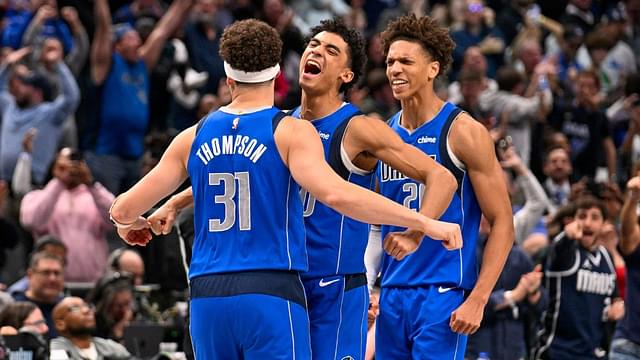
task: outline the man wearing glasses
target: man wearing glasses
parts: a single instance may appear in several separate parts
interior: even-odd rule
[[[133,358],[130,353],[121,345],[112,340],[91,336],[96,327],[95,314],[93,307],[78,297],[66,297],[53,309],[53,317],[56,329],[60,336],[52,340],[50,346],[50,353],[51,359],[61,360],[66,359],[109,359],[116,360]]]
[[[47,323],[49,329],[48,336],[51,339],[57,335],[52,318],[52,311],[56,304],[62,299],[61,295],[64,287],[64,264],[62,259],[49,253],[37,253],[31,258],[27,272],[27,276],[29,280],[29,286],[25,292],[18,292],[12,295],[16,301],[31,301],[39,307]]]

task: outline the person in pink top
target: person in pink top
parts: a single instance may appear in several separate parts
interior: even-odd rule
[[[21,204],[20,215],[21,224],[36,236],[50,234],[60,239],[68,247],[67,264],[65,272],[65,280],[72,282],[95,282],[103,273],[107,263],[108,249],[106,234],[111,228],[108,211],[114,196],[100,184],[94,181],[91,172],[83,159],[82,154],[69,148],[64,148],[59,152],[52,170],[53,177],[43,189],[28,192],[24,197]]]

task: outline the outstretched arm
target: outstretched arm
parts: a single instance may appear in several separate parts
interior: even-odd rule
[[[191,0],[175,0],[171,6],[155,27],[143,45],[139,48],[139,55],[145,63],[148,70],[151,71],[156,63],[168,38],[174,33],[176,29],[183,21],[188,13],[193,1]]]
[[[482,319],[483,310],[502,270],[514,240],[514,231],[511,207],[502,171],[495,154],[493,142],[487,130],[478,122],[466,114],[462,114],[453,124],[449,137],[449,142],[453,152],[465,165],[482,212],[492,227],[488,237],[482,260],[482,266],[477,283],[467,299],[452,315],[451,320],[452,329],[456,332],[467,334],[474,333],[478,328]]]
[[[170,233],[178,214],[184,209],[194,204],[192,187],[190,187],[175,195],[174,195],[148,217],[149,223],[154,234],[158,235],[162,234],[166,235]]]
[[[420,213],[430,218],[437,219],[446,211],[457,188],[457,182],[454,176],[449,171],[423,152],[413,146],[406,143],[385,123],[380,120],[363,116],[359,116],[353,119],[350,123],[345,136],[344,146],[348,153],[355,155],[364,152],[368,153],[409,177],[424,184],[425,188],[424,193],[421,197]],[[423,239],[425,234],[414,229],[409,229],[400,233],[390,233],[385,240],[385,249],[390,247],[395,237],[403,237],[418,247]],[[449,248],[451,244],[443,243],[445,247]]]
[[[376,224],[386,224],[417,229],[435,239],[447,239],[459,245],[461,240],[458,226],[433,220],[370,191],[341,179],[329,166],[325,161],[323,148],[316,130],[310,123],[289,118],[285,118],[276,131],[275,136],[279,151],[283,159],[288,166],[294,179],[317,199],[335,210],[360,221]],[[407,255],[403,253],[394,255]]]
[[[144,245],[151,239],[151,234],[147,231],[133,236],[144,235],[136,238],[129,237],[130,230],[144,230],[148,227],[146,219],[140,217],[159,201],[173,192],[183,183],[187,176],[186,164],[189,152],[195,133],[195,126],[182,132],[174,139],[157,165],[143,178],[129,190],[116,198],[111,208],[110,213],[113,220],[122,225],[117,225],[119,234],[127,242]]]
[[[112,58],[112,53],[111,14],[107,0],[96,0],[94,4],[94,16],[96,25],[91,50],[91,76],[94,83],[98,85],[103,83],[110,69]]]
[[[449,171],[423,152],[413,146],[406,143],[382,120],[361,116],[353,119],[349,125],[346,136],[350,144],[361,151],[365,151],[407,176],[424,184],[425,188],[422,204],[420,212],[430,218],[439,218],[447,208],[457,188],[457,183],[455,177]]]

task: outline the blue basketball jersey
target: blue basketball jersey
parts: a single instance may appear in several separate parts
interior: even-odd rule
[[[464,289],[472,289],[477,278],[476,256],[475,252],[481,213],[469,176],[460,164],[456,165],[448,150],[447,137],[451,126],[459,111],[454,105],[446,102],[437,115],[414,131],[410,132],[400,125],[401,111],[389,120],[390,125],[406,143],[413,145],[427,154],[454,174],[458,181],[458,188],[449,206],[439,220],[459,224],[462,232],[463,246],[460,250],[450,251],[444,248],[440,242],[425,237],[417,251],[401,261],[397,261],[385,253],[382,262],[382,287],[393,287],[421,286],[437,284],[452,286]],[[379,188],[381,194],[407,207],[419,211],[425,186],[408,177],[384,163],[380,163],[378,170]],[[383,240],[389,232],[404,231],[404,228],[384,225],[381,227]]]
[[[304,214],[309,260],[309,270],[304,274],[305,278],[319,277],[331,275],[365,273],[364,254],[368,240],[369,224],[363,223],[345,216],[318,201],[303,188],[301,194],[304,207]],[[373,189],[375,172],[366,172],[354,167],[342,149],[342,142],[344,134],[349,122],[353,116],[360,114],[359,110],[351,104],[345,103],[340,109],[325,117],[312,121],[320,136],[324,148],[325,158],[331,167],[345,180],[368,189]],[[295,117],[300,118],[300,107],[291,114]]]
[[[280,157],[273,135],[282,114],[277,108],[272,107],[249,113],[233,114],[223,108],[208,115],[199,128],[194,139],[188,162],[188,170],[191,180],[195,202],[194,215],[194,229],[195,235],[189,275],[191,279],[202,275],[253,270],[286,270],[305,271],[307,267],[307,258],[304,235],[304,224],[298,186]]]
[[[539,335],[539,347],[536,352],[535,359],[595,359],[604,357],[605,351],[600,348],[605,333],[604,310],[610,303],[616,287],[616,275],[612,260],[606,249],[600,244],[593,253],[580,246],[577,241],[569,239],[562,232],[554,242],[545,275],[545,287],[549,292],[549,305],[544,317],[544,328]]]

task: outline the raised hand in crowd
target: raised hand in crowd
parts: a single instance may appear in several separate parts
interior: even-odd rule
[[[62,45],[60,42],[54,42],[48,46],[44,46],[42,49],[41,60],[46,67],[52,67],[56,64],[63,60],[63,55],[64,57]]]
[[[24,136],[22,140],[22,147],[24,152],[31,154],[33,150],[33,142],[38,132],[36,128],[31,128],[29,129],[28,129]]]
[[[60,14],[63,20],[67,22],[73,32],[78,32],[75,30],[81,30],[79,29],[85,30],[79,18],[77,10],[73,7],[69,6],[66,6],[61,9]]]
[[[47,21],[58,17],[58,10],[54,7],[50,5],[47,4],[42,6],[37,10],[33,20],[34,21],[38,24],[43,24]]]
[[[10,52],[5,56],[4,61],[6,64],[11,65],[18,63],[20,61],[31,52],[31,48],[29,47],[23,47],[23,48],[13,51]]]

